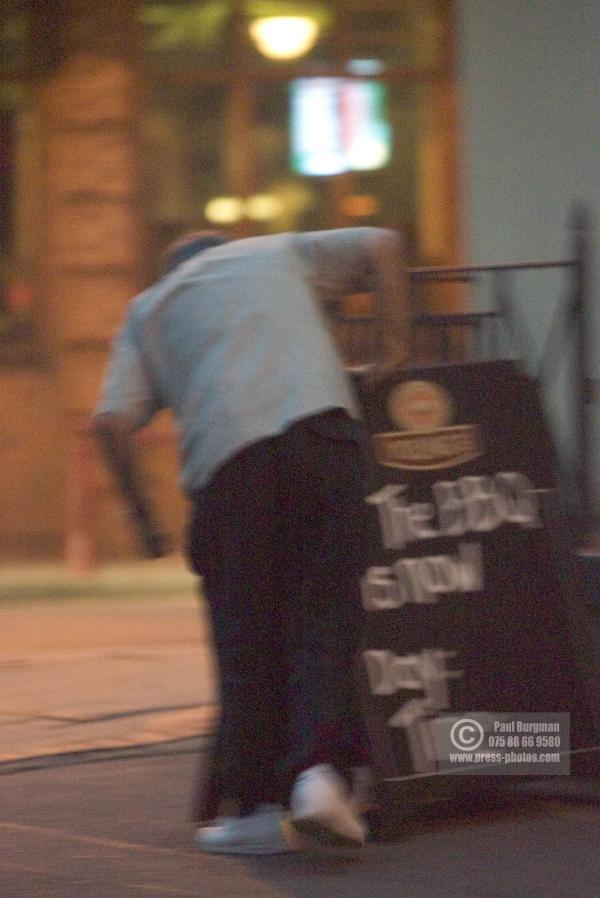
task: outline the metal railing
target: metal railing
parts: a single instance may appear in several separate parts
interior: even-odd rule
[[[509,348],[508,357],[520,359],[543,390],[550,391],[557,374],[557,358],[569,359],[566,349],[570,344],[571,374],[575,387],[572,401],[574,412],[574,477],[577,486],[579,508],[577,525],[583,533],[589,532],[593,518],[591,456],[591,406],[595,399],[595,389],[590,367],[593,356],[592,300],[590,286],[590,219],[584,209],[574,210],[572,221],[572,255],[566,259],[499,264],[417,268],[409,269],[413,310],[411,336],[410,359],[412,364],[469,361],[503,357],[503,347]],[[536,356],[536,342],[527,331],[518,303],[515,282],[519,274],[526,272],[560,270],[567,274],[565,298],[557,303],[553,320]],[[419,287],[441,283],[466,285],[470,291],[483,290],[491,300],[486,309],[444,313],[424,311],[419,298]],[[338,333],[348,365],[373,362],[376,345],[374,316],[340,316],[338,323]]]

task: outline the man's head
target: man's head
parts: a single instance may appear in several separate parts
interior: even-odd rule
[[[162,271],[166,274],[181,264],[204,250],[219,246],[232,240],[226,232],[205,230],[192,232],[185,234],[169,245],[164,252],[162,260]]]

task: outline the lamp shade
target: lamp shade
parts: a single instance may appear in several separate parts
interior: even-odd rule
[[[308,16],[272,16],[253,19],[249,27],[249,33],[258,50],[267,58],[285,60],[299,58],[308,52],[314,45],[318,36],[319,26],[316,20]]]

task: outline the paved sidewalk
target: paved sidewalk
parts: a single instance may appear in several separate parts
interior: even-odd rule
[[[5,898],[244,898],[598,898],[600,826],[600,811],[592,805],[542,801],[502,807],[465,807],[435,818],[403,820],[393,840],[369,843],[362,852],[318,852],[255,858],[203,855],[193,846],[193,829],[186,817],[199,759],[196,753],[108,761],[22,772],[0,777],[0,897]]]
[[[216,683],[208,623],[195,591],[195,580],[179,567],[154,569],[153,591],[146,588],[151,579],[145,570],[146,584],[135,567],[104,570],[85,582],[70,578],[58,569],[35,571],[28,584],[23,571],[18,577],[5,570],[0,575],[0,591],[6,590],[0,605],[0,765],[14,767],[64,753],[115,750],[197,738],[213,732],[216,716]],[[44,582],[55,590],[54,597],[39,599]],[[10,583],[19,587],[13,600],[8,595]],[[79,582],[84,596],[69,592]]]
[[[373,841],[359,854],[313,852],[264,858],[204,856],[195,848],[187,812],[216,712],[216,687],[208,622],[195,593],[195,582],[178,567],[100,570],[84,584],[55,569],[36,572],[37,579],[0,571],[0,804],[0,898],[308,898],[599,898],[600,788],[592,782],[588,803],[557,798],[497,807],[468,805],[435,815],[399,820],[398,832],[388,841]]]
[[[101,565],[84,574],[78,574],[57,562],[33,562],[26,564],[0,564],[0,602],[12,602],[27,599],[83,598],[98,596],[110,596],[191,594],[196,590],[198,580],[187,568],[180,557],[174,555],[163,559],[152,561],[136,561]]]

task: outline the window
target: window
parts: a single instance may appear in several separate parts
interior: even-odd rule
[[[15,347],[29,340],[31,334],[33,289],[30,265],[33,227],[32,182],[32,159],[34,151],[31,132],[31,116],[27,106],[28,93],[27,70],[29,39],[29,20],[24,3],[10,2],[0,24],[0,359],[13,359]]]
[[[334,2],[278,0],[266,4],[253,0],[201,0],[170,2],[148,1],[139,5],[147,83],[146,139],[151,213],[156,235],[192,228],[225,225],[239,235],[360,224],[400,227],[410,236],[416,262],[449,263],[457,253],[452,158],[452,73],[448,56],[450,4],[444,0],[338,0]],[[386,148],[377,166],[348,165],[349,170],[319,174],[294,163],[292,140],[292,108],[295,84],[311,85],[312,79],[333,79],[328,83],[370,85],[365,91],[346,91],[354,103],[370,103],[381,118],[377,126]],[[294,59],[275,59],[263,54],[250,35],[249,26],[268,6],[268,15],[309,16],[317,23],[317,38],[304,54]]]

